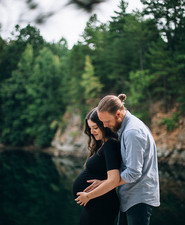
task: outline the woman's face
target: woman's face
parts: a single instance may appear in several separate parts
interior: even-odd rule
[[[103,138],[103,134],[99,127],[98,128],[97,124],[90,120],[87,120],[88,125],[90,129],[91,134],[94,136],[96,140],[102,140]]]

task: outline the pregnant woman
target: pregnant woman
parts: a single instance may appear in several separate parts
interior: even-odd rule
[[[121,160],[120,145],[115,134],[108,128],[104,128],[103,123],[99,119],[97,113],[97,107],[89,112],[85,120],[85,132],[88,136],[88,149],[91,151],[85,164],[85,168],[79,176],[75,179],[73,186],[73,190],[75,201],[83,207],[80,219],[80,225],[113,225],[116,217],[119,210],[119,202],[115,187],[121,184],[120,179],[119,171]],[[92,189],[87,187],[92,183],[96,184],[96,179],[102,180],[101,184],[93,190]]]

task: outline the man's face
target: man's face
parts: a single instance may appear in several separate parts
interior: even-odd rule
[[[117,116],[117,112],[116,115],[109,114],[108,112],[98,112],[98,116],[99,118],[103,123],[104,127],[108,127],[109,128],[113,131],[116,132],[120,129],[122,121],[119,117],[119,112]]]

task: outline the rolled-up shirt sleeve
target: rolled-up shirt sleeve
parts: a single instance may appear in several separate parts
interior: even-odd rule
[[[124,137],[124,149],[123,154],[125,154],[124,157],[124,168],[126,168],[122,171],[121,172],[121,178],[127,183],[131,183],[135,182],[141,177],[142,173],[143,164],[144,160],[144,152],[146,148],[146,139],[145,135],[137,130],[133,130],[135,129],[125,132]]]

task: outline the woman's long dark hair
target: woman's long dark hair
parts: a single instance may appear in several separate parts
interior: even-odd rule
[[[87,136],[88,134],[88,148],[90,152],[88,158],[92,156],[94,153],[98,151],[105,141],[105,138],[112,138],[117,139],[117,134],[112,131],[108,128],[107,127],[105,128],[102,122],[99,120],[97,112],[97,107],[93,109],[87,114],[87,115],[85,119],[85,128],[84,132]],[[98,128],[102,131],[103,135],[103,142],[100,140],[97,141],[91,133],[90,126],[89,128],[87,121],[90,120],[95,123],[97,124]]]

